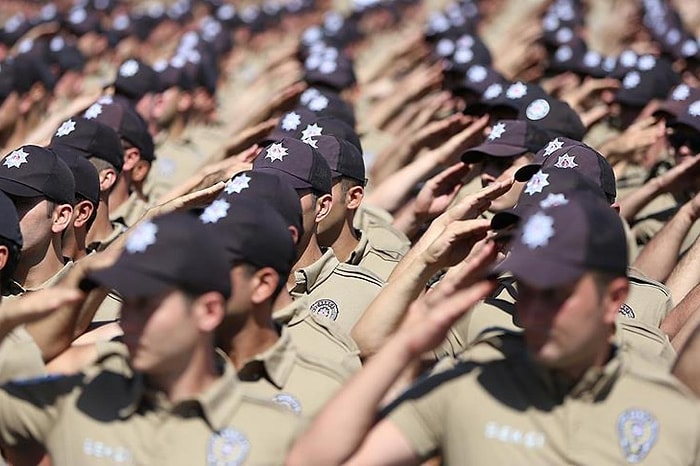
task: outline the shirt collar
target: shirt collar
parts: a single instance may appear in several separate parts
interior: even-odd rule
[[[294,271],[295,284],[290,292],[294,297],[298,297],[299,295],[311,293],[317,286],[328,278],[339,264],[339,262],[331,248],[327,248],[322,257],[311,265]]]
[[[26,288],[22,286],[14,280],[12,280],[8,291],[7,295],[14,296],[51,287],[55,285],[66,276],[74,264],[71,260],[67,260],[63,267],[55,274],[39,286],[32,288]]]
[[[257,375],[267,378],[271,383],[281,390],[286,384],[292,371],[297,352],[295,347],[292,342],[291,337],[286,327],[283,327],[281,335],[276,343],[265,351],[255,356],[242,367],[239,371],[239,376],[242,381],[251,380]]]
[[[368,236],[364,232],[360,230],[356,230],[358,233],[358,238],[359,240],[357,245],[351,253],[347,261],[347,263],[355,265],[359,265],[360,261],[364,256],[365,252],[368,247],[369,243]]]
[[[305,318],[308,313],[308,301],[305,295],[301,296],[282,308],[274,312],[273,317],[276,322],[290,327],[297,324]]]

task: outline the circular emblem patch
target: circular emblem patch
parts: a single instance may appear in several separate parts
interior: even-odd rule
[[[550,104],[544,99],[536,99],[527,106],[526,113],[526,117],[531,120],[535,121],[540,120],[544,118],[549,114],[550,110]]]
[[[645,410],[641,409],[629,409],[620,414],[617,424],[618,440],[626,461],[630,463],[638,463],[643,461],[657,440],[658,432],[658,423],[652,414]]]
[[[333,301],[329,299],[320,299],[313,303],[310,307],[310,312],[314,313],[318,315],[322,316],[334,321],[337,319],[338,313],[338,308],[337,304]]]
[[[231,428],[227,428],[217,433],[212,434],[209,441],[207,456],[207,464],[212,466],[217,465],[238,466],[244,464],[250,449],[250,443],[243,433]]]
[[[620,307],[618,312],[622,315],[629,318],[635,318],[635,314],[633,310],[630,306],[625,303],[623,303]]]
[[[289,409],[297,415],[301,414],[302,409],[301,404],[297,398],[290,394],[286,393],[279,393],[273,397],[272,401],[288,409]]]

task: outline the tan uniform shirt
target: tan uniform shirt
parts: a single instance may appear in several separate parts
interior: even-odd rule
[[[103,251],[125,232],[127,231],[128,227],[119,222],[113,221],[111,223],[113,229],[111,233],[107,237],[100,241],[95,241],[87,245],[87,251],[95,251],[99,252]]]
[[[294,343],[288,331],[283,327],[280,339],[270,348],[249,361],[237,372],[246,392],[258,398],[270,400],[290,410],[297,415],[307,418],[313,418],[350,376],[350,373],[342,372],[335,368],[333,361],[314,355],[301,352]]]
[[[637,215],[631,226],[637,242],[642,245],[648,243],[654,235],[660,231],[663,227],[676,213],[681,204],[670,194],[666,193],[657,197],[644,207]],[[688,250],[700,235],[700,222],[695,222],[691,227],[681,246],[680,253],[682,254]]]
[[[220,464],[281,465],[298,425],[297,418],[284,409],[272,403],[247,396],[225,355],[217,355],[222,368],[222,376],[197,397],[176,403],[169,402],[162,393],[149,388],[141,375],[132,373],[123,354],[118,351],[102,356],[96,365],[77,375],[42,379],[24,383],[5,385],[0,392],[0,437],[5,444],[14,445],[31,439],[45,446],[54,466],[136,465],[190,466]]]
[[[307,295],[310,303],[309,310],[313,313],[323,316],[337,323],[339,327],[349,334],[355,324],[370,303],[379,292],[383,284],[382,280],[371,272],[357,266],[341,263],[336,258],[331,248],[328,248],[319,260],[307,267],[294,271],[295,285],[289,292],[295,299],[302,296]]]
[[[335,361],[343,366],[344,370],[353,373],[361,368],[361,362],[359,356],[359,349],[353,339],[333,321],[313,313],[309,312],[308,298],[304,296],[297,299],[283,308],[275,312],[273,316],[276,322],[286,326],[288,332],[291,336],[293,341],[300,351],[308,354],[319,355],[328,360]]]
[[[505,335],[478,344],[470,351],[469,360],[458,364],[452,369],[431,376],[403,395],[397,408],[389,414],[389,419],[404,435],[417,454],[424,459],[441,452],[445,464],[463,465],[555,465],[566,464],[589,465],[638,464],[659,465],[700,465],[700,407],[697,400],[672,376],[630,353],[620,350],[603,368],[590,368],[575,385],[533,363],[528,357],[522,339],[514,335]]]
[[[360,231],[359,243],[350,255],[346,263],[360,266],[372,272],[384,281],[387,281],[391,273],[410,248],[410,242],[407,237],[391,226],[370,225],[364,230]]]
[[[41,350],[23,325],[15,328],[0,344],[0,382],[5,382],[9,380],[31,378],[44,375],[46,370]],[[74,263],[68,262],[64,267],[48,280],[36,288],[26,289],[15,281],[12,287],[5,292],[9,293],[2,299],[14,299],[28,292],[50,287],[58,283],[70,270]]]
[[[675,358],[675,352],[667,336],[657,327],[636,316],[652,316],[661,314],[663,309],[667,309],[670,304],[668,290],[661,285],[646,278],[638,271],[631,268],[627,274],[633,276],[630,280],[630,293],[625,303],[621,307],[617,322],[621,343],[631,347],[669,369]],[[492,332],[499,333],[503,330],[514,332],[521,332],[522,328],[517,320],[515,305],[517,298],[517,291],[514,277],[504,276],[498,279],[498,286],[490,296],[476,304],[473,309],[454,325],[446,340],[435,353],[437,357],[449,356],[455,348],[464,350],[477,340]]]

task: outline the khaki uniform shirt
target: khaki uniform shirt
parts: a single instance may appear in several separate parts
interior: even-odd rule
[[[295,299],[307,295],[311,304],[309,308],[310,312],[320,315],[337,323],[339,327],[349,334],[355,324],[370,303],[379,292],[383,284],[382,280],[371,272],[357,266],[341,263],[336,258],[331,248],[328,248],[319,260],[307,267],[294,271],[295,285],[289,292]]]
[[[629,269],[631,291],[625,303],[621,307],[617,322],[621,344],[628,345],[661,365],[669,368],[675,359],[675,352],[667,336],[660,329],[637,316],[659,316],[670,306],[670,295],[665,287],[645,277],[639,271]],[[498,286],[490,296],[480,302],[453,326],[446,340],[435,353],[438,358],[451,355],[455,348],[462,352],[476,341],[493,332],[500,333],[504,330],[511,332],[520,332],[522,328],[517,319],[515,308],[517,292],[515,279],[511,276],[503,276],[498,279]]]
[[[350,376],[350,373],[342,372],[335,368],[333,361],[299,351],[287,330],[283,327],[280,339],[271,347],[248,362],[237,372],[246,392],[258,398],[270,400],[290,410],[297,415],[307,418],[313,418]]]
[[[677,212],[681,205],[671,194],[666,193],[659,196],[654,199],[639,212],[631,226],[638,244],[642,245],[648,243],[654,235],[660,231],[663,227]],[[681,245],[680,254],[685,253],[700,235],[700,222],[695,222],[691,227],[689,231]]]
[[[358,265],[374,273],[384,281],[387,281],[391,273],[410,248],[410,242],[407,237],[392,227],[375,225],[376,226],[368,226],[366,230],[360,231],[359,243],[350,255],[346,263],[354,265]]]
[[[5,385],[0,392],[0,438],[4,444],[12,446],[28,441],[36,441],[46,447],[54,466],[138,465],[189,466],[218,464],[273,465],[282,464],[298,424],[297,418],[278,405],[247,396],[225,355],[219,354],[217,359],[222,366],[222,376],[197,397],[175,403],[169,402],[162,393],[148,387],[143,376],[132,372],[123,353],[113,352],[102,357],[96,365],[77,375],[61,376]]]
[[[0,344],[0,382],[5,382],[10,380],[31,378],[44,375],[46,370],[41,350],[23,325],[12,330]],[[45,282],[36,288],[26,289],[17,282],[13,282],[13,286],[9,289],[3,299],[15,299],[25,293],[54,286],[69,272],[74,263],[68,262],[63,268]]]
[[[344,370],[353,373],[361,368],[361,362],[359,356],[359,349],[353,339],[333,321],[310,312],[307,297],[300,297],[285,307],[275,312],[273,316],[276,322],[285,326],[293,341],[300,351],[309,354],[322,356],[324,358],[341,364]]]
[[[140,220],[151,206],[149,203],[143,200],[135,193],[131,193],[125,202],[114,209],[110,211],[110,220],[114,223],[120,223],[129,227],[130,227]]]
[[[95,241],[89,244],[86,249],[91,252],[94,251],[99,252],[103,251],[124,233],[129,229],[123,224],[118,222],[112,221],[111,224],[113,229],[111,233],[107,237],[100,241]]]
[[[621,349],[603,368],[590,368],[575,385],[529,360],[522,337],[506,335],[477,344],[469,353],[469,360],[458,364],[454,368],[429,377],[402,396],[396,409],[389,414],[389,419],[402,433],[418,455],[426,459],[437,453],[441,453],[445,464],[473,465],[620,465],[631,464],[666,465],[700,465],[700,404],[673,376]]]

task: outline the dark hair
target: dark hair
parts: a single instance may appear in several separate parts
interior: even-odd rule
[[[7,290],[11,285],[13,276],[19,262],[21,253],[21,247],[14,242],[0,236],[0,246],[5,246],[8,250],[8,258],[6,264],[0,272],[0,285],[3,290]]]

